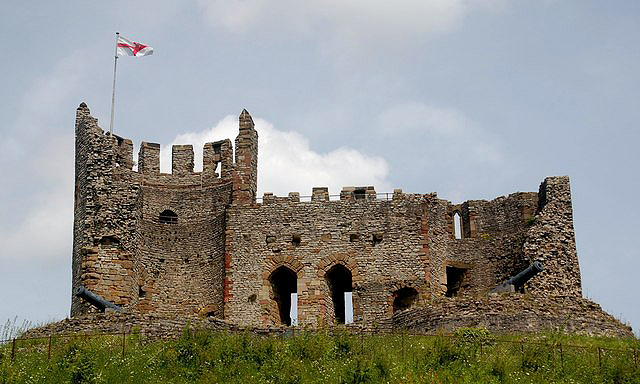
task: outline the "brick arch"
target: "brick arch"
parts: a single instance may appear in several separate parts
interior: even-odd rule
[[[298,283],[304,275],[304,266],[300,261],[290,256],[286,256],[279,254],[275,254],[265,260],[265,266],[262,273],[262,277],[263,287],[267,288],[268,296],[263,297],[265,301],[261,303],[262,309],[262,320],[263,324],[276,325],[281,325],[280,318],[280,310],[277,303],[274,299],[273,292],[270,280],[273,273],[278,269],[282,267],[286,267],[295,273]],[[298,289],[298,295],[302,294]]]
[[[416,282],[411,280],[407,280],[405,281],[399,281],[391,283],[388,287],[389,287],[388,291],[391,293],[403,288],[412,288],[417,290],[420,291],[421,287],[419,286],[423,284],[416,284]]]
[[[357,288],[364,280],[357,265],[356,261],[347,254],[340,253],[326,256],[321,259],[317,265],[316,273],[318,280],[324,283],[324,287],[321,294],[315,299],[322,305],[321,312],[327,322],[334,323],[335,319],[332,308],[331,298],[328,285],[326,285],[326,276],[329,271],[337,265],[342,265],[351,272],[353,291],[353,308],[354,322],[359,324],[363,319],[363,314],[360,293]]]
[[[304,270],[303,265],[299,260],[290,256],[276,255],[266,259],[266,264],[263,275],[263,279],[268,279],[271,274],[278,268],[282,266],[286,266],[296,273],[298,279],[302,278],[304,274]]]
[[[415,281],[408,280],[406,281],[398,281],[390,284],[386,290],[387,294],[387,307],[386,312],[388,316],[392,316],[394,312],[394,302],[396,298],[396,293],[402,290],[409,289],[415,290],[417,294],[416,299],[412,304],[412,306],[418,306],[423,303],[427,294],[424,284],[416,284]]]
[[[350,257],[346,254],[334,254],[325,257],[321,259],[317,266],[317,277],[324,279],[327,272],[335,265],[340,264],[344,266],[351,272],[354,285],[357,283],[361,283],[363,280],[356,262]]]

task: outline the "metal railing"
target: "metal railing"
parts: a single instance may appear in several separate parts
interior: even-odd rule
[[[384,193],[366,194],[362,195],[356,194],[354,195],[348,200],[353,201],[353,200],[358,201],[362,200],[369,201],[388,201],[393,199],[394,193],[390,192],[382,192]],[[271,197],[275,201],[281,201],[312,202],[315,195],[308,195],[292,197],[290,196],[278,196],[274,195]],[[339,194],[328,194],[323,197],[327,197],[329,201],[340,201],[343,195]],[[256,203],[263,203],[265,197],[256,197]],[[328,201],[323,199],[318,199],[318,201]],[[375,199],[371,197],[375,195]]]

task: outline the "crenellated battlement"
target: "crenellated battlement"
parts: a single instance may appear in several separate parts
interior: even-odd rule
[[[257,204],[289,203],[321,203],[325,202],[329,203],[340,202],[379,202],[408,200],[415,201],[427,199],[437,199],[437,193],[434,192],[425,194],[404,193],[402,189],[398,188],[394,189],[393,192],[377,192],[373,186],[364,186],[360,187],[348,186],[344,186],[339,194],[330,194],[327,187],[313,187],[310,195],[301,195],[300,192],[289,192],[287,196],[277,196],[271,192],[264,192],[262,197],[257,198]],[[449,201],[441,200],[448,204],[452,204]]]
[[[380,193],[376,192],[373,186],[356,187],[350,186],[343,187],[339,195],[330,195],[327,187],[313,187],[310,195],[302,195],[298,192],[289,192],[287,197],[276,196],[271,192],[265,192],[262,198],[257,198],[257,204],[285,203],[289,202],[294,203],[306,202],[310,203],[335,202],[377,202],[410,199],[420,199],[426,196],[430,198],[437,198],[437,193],[426,194],[407,194],[403,193],[402,189],[395,189],[392,193],[386,192]]]
[[[86,104],[82,103],[77,109],[76,124],[76,131],[79,141],[92,148],[89,152],[96,158],[102,158],[100,164],[109,163],[120,174],[128,174],[146,184],[170,187],[183,187],[189,185],[214,185],[236,181],[236,188],[243,202],[251,202],[255,197],[257,181],[257,135],[252,118],[245,109],[239,117],[239,133],[236,139],[236,159],[233,158],[234,151],[232,142],[229,138],[203,144],[202,159],[195,159],[192,144],[173,145],[171,149],[171,173],[160,172],[161,144],[143,141],[140,145],[137,161],[137,170],[134,165],[133,142],[129,139],[107,133],[99,127],[97,119],[93,118]],[[194,167],[197,160],[202,161],[202,171],[195,172]],[[245,191],[244,195],[239,191]]]

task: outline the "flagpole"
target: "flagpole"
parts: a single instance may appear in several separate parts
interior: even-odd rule
[[[114,115],[115,93],[116,79],[116,74],[118,54],[117,53],[119,32],[116,32],[116,42],[115,46],[114,65],[113,79],[112,94],[112,98],[110,126],[110,135],[114,134],[113,133]]]

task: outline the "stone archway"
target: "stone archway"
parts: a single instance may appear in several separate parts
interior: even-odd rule
[[[341,264],[336,264],[329,269],[325,275],[325,279],[329,288],[332,304],[333,302],[333,312],[336,323],[344,325],[347,317],[346,309],[350,308],[351,313],[350,320],[353,321],[353,307],[352,303],[345,303],[345,292],[352,292],[352,288],[353,284],[351,271]]]
[[[278,317],[280,324],[289,326],[292,322],[290,313],[291,307],[291,293],[297,293],[297,275],[293,270],[286,266],[280,266],[271,273],[268,280],[269,280],[271,287],[271,297],[275,302],[278,309]]]

